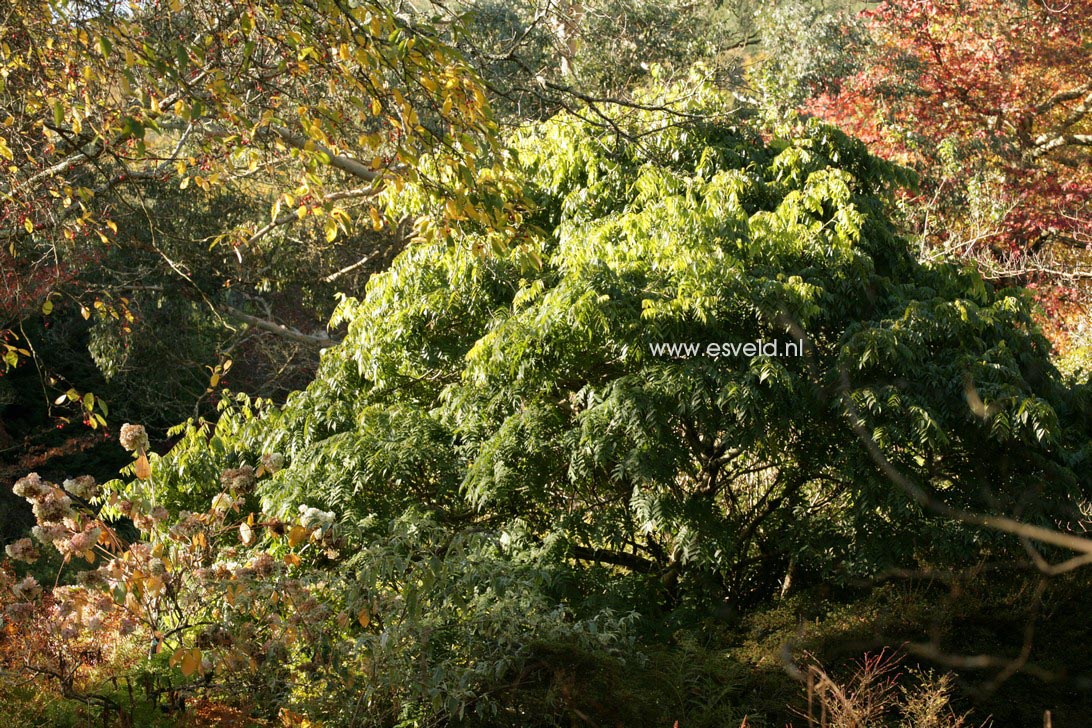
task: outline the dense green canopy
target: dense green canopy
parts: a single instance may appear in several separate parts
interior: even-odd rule
[[[568,557],[658,576],[673,598],[685,583],[704,598],[747,599],[771,594],[791,561],[806,574],[844,577],[989,546],[992,536],[926,513],[880,466],[885,461],[952,507],[1013,513],[1049,523],[1068,519],[1060,504],[1090,492],[1088,392],[1062,386],[1021,292],[989,288],[974,272],[949,265],[922,266],[886,220],[884,200],[892,185],[908,183],[903,171],[868,155],[863,146],[827,126],[808,121],[774,129],[750,110],[722,108],[710,95],[699,103],[706,120],[646,112],[630,114],[628,139],[566,115],[539,126],[516,142],[518,162],[535,201],[537,234],[487,256],[475,234],[413,247],[371,283],[364,299],[343,301],[335,320],[348,322],[347,340],[326,353],[314,384],[258,418],[226,416],[211,451],[198,430],[154,469],[160,491],[212,496],[220,470],[274,451],[285,454],[289,466],[261,486],[267,509],[293,514],[301,503],[331,510],[347,523],[384,524],[410,507],[430,511],[447,527],[502,531],[518,520],[538,542],[550,538]],[[653,351],[662,342],[737,343],[805,341],[803,356],[737,355],[674,357]],[[868,432],[879,451],[870,454],[859,433]]]

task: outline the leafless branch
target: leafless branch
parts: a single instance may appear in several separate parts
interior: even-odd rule
[[[253,316],[231,306],[221,304],[219,308],[228,315],[241,321],[263,330],[294,341],[311,346],[327,347],[337,343],[337,341],[324,333],[320,335],[308,334],[274,321]]]

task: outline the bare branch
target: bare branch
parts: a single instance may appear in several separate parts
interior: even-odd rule
[[[304,136],[294,133],[284,127],[271,127],[271,131],[286,144],[300,150],[318,152],[325,155],[329,160],[328,164],[346,173],[369,182],[374,182],[386,176],[383,172],[376,171],[352,157],[342,154],[337,154],[322,144]]]
[[[263,330],[305,345],[325,347],[336,344],[337,340],[332,338],[325,334],[319,335],[306,334],[298,330],[273,321],[253,316],[228,305],[220,305],[219,308],[232,317]]]

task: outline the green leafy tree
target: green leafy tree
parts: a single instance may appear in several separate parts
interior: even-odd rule
[[[1087,390],[1066,388],[1051,364],[1023,292],[991,288],[972,271],[949,265],[922,265],[886,220],[885,195],[907,173],[869,156],[862,145],[815,121],[768,129],[747,110],[718,117],[723,101],[709,90],[692,108],[711,121],[663,127],[662,114],[638,112],[628,120],[641,145],[602,137],[595,125],[562,116],[519,139],[517,156],[538,209],[534,221],[543,234],[506,253],[481,258],[477,236],[412,248],[372,283],[363,301],[345,300],[334,319],[348,322],[347,340],[325,356],[315,383],[252,423],[228,416],[217,427],[220,452],[209,451],[199,428],[191,428],[187,446],[156,464],[153,480],[162,492],[208,497],[221,467],[275,449],[291,464],[265,487],[266,508],[277,511],[315,500],[338,513],[392,517],[414,503],[452,524],[498,525],[519,518],[537,535],[562,538],[570,557],[657,576],[673,590],[681,577],[701,593],[744,600],[772,594],[788,562],[806,563],[813,574],[849,576],[922,559],[945,561],[989,537],[933,516],[889,478],[868,446],[953,509],[1016,512],[1045,523],[1060,522],[1090,485],[1082,464],[1089,455]],[[730,355],[728,345],[760,340],[804,343],[803,356]],[[720,357],[671,358],[653,348],[671,342],[721,343]],[[190,461],[204,464],[205,479],[193,477]]]
[[[420,183],[436,208],[460,217],[465,210],[507,221],[519,216],[493,207],[505,182],[492,168],[493,122],[476,76],[426,24],[411,24],[385,3],[109,3],[18,0],[0,14],[0,109],[0,245],[5,286],[0,297],[0,367],[11,368],[34,352],[57,354],[58,361],[42,361],[46,399],[83,403],[85,390],[102,382],[72,381],[78,367],[65,352],[83,332],[94,364],[121,389],[141,390],[157,361],[184,373],[165,382],[164,421],[176,421],[180,407],[192,406],[232,354],[253,362],[250,384],[260,387],[262,376],[307,368],[318,348],[332,343],[323,330],[335,290],[351,289],[415,233],[411,223],[388,215],[390,201],[407,182]],[[69,339],[50,347],[42,329],[65,316]],[[244,345],[245,330],[282,337],[280,344]],[[99,427],[106,412],[84,406],[87,423]]]

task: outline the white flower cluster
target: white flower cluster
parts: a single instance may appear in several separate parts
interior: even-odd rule
[[[100,494],[100,490],[93,476],[86,475],[72,479],[68,479],[63,482],[63,486],[65,490],[82,499],[89,501]]]
[[[44,545],[50,545],[55,544],[67,537],[68,531],[65,525],[58,523],[44,523],[32,527],[32,536]]]
[[[37,519],[42,522],[59,522],[74,515],[71,499],[60,490],[51,488],[49,493],[45,496],[33,501],[32,509]]]
[[[307,528],[316,528],[320,536],[324,530],[328,529],[334,525],[336,515],[331,511],[322,511],[317,508],[304,505],[300,505],[299,509],[301,525]]]
[[[36,518],[43,523],[55,523],[74,517],[75,513],[72,507],[72,501],[62,490],[51,483],[42,479],[37,473],[32,473],[18,480],[13,487],[13,492],[30,502]]]
[[[241,498],[235,498],[228,493],[220,493],[213,498],[211,505],[211,509],[216,512],[225,513],[230,510],[238,508],[244,500]]]
[[[146,451],[149,447],[149,440],[145,428],[141,425],[137,425],[125,423],[120,430],[119,441],[123,448],[131,452]]]
[[[65,557],[83,556],[91,559],[91,552],[98,542],[103,533],[102,529],[82,519],[77,513],[72,500],[63,489],[43,479],[34,472],[16,482],[13,491],[31,503],[37,523],[32,529],[32,536],[41,543],[55,547]],[[6,552],[10,557],[32,562],[38,555],[30,539],[23,539],[5,548]],[[65,481],[65,487],[81,497],[97,495],[97,486],[92,478],[83,477]]]
[[[54,604],[50,611],[52,626],[62,639],[72,639],[84,634],[101,629],[107,618],[116,612],[116,606],[111,595],[104,593],[93,593],[82,587],[72,586],[64,586],[53,589]]]
[[[262,455],[260,463],[264,470],[270,473],[276,472],[285,466],[285,458],[281,453],[275,452]]]

